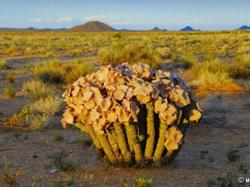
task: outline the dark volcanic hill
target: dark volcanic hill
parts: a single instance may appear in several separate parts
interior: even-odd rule
[[[181,29],[179,30],[182,31],[194,31],[194,30],[191,26],[187,26]]]
[[[158,27],[154,27],[154,28],[150,30],[152,31],[160,31],[162,30]]]
[[[237,30],[250,30],[250,26],[244,25],[242,26]]]
[[[104,23],[97,21],[92,21],[88,22],[84,24],[75,26],[70,29],[70,31],[87,32],[100,32],[111,31],[115,31],[115,29],[108,25]]]

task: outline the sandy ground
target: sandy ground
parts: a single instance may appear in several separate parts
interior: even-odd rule
[[[113,168],[102,162],[98,159],[92,146],[86,145],[86,136],[76,129],[71,128],[66,130],[58,128],[51,128],[36,132],[20,132],[16,130],[8,130],[0,128],[0,175],[4,175],[7,172],[15,172],[20,171],[21,175],[17,177],[17,184],[21,187],[35,186],[42,187],[53,186],[52,183],[56,181],[64,181],[64,186],[97,186],[135,186],[135,179],[142,176],[148,178],[152,178],[152,186],[185,187],[199,187],[208,186],[209,180],[215,180],[219,177],[224,177],[231,172],[236,174],[230,178],[235,182],[235,186],[239,186],[236,182],[238,176],[245,176],[250,177],[250,173],[244,174],[239,172],[236,166],[227,159],[227,152],[230,150],[238,150],[243,159],[245,169],[250,169],[250,93],[244,92],[236,94],[212,93],[199,99],[201,107],[204,111],[204,117],[199,126],[188,129],[184,143],[177,158],[171,164],[158,168],[146,168],[142,169],[134,168],[123,168],[119,167]],[[18,111],[27,102],[27,98],[22,95],[9,100],[0,98],[0,127],[4,118]],[[73,160],[75,171],[65,172],[56,169],[53,156],[63,151],[65,154],[65,160]],[[16,80],[15,87],[19,90],[23,82],[31,78],[31,75],[27,72],[23,71]],[[64,139],[60,141],[55,140],[59,133]],[[8,186],[5,181],[0,182],[1,187]],[[22,67],[12,65],[16,68],[22,69]],[[0,90],[2,92],[3,87],[1,83]],[[3,77],[0,77],[0,81],[3,82]],[[244,185],[250,187],[250,183]]]

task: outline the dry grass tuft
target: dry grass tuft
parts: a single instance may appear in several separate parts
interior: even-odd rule
[[[156,67],[160,64],[162,56],[161,52],[159,50],[155,49],[150,45],[149,45],[142,43],[137,43],[127,44],[119,42],[120,43],[115,43],[111,46],[104,48],[99,51],[99,58],[100,62],[104,65],[113,64],[111,65],[116,66],[118,65],[126,62],[130,64],[139,63],[143,63],[148,64],[152,67]]]
[[[53,87],[42,82],[43,81],[37,80],[32,80],[25,82],[23,85],[23,90],[28,93],[29,96],[32,101],[38,100],[42,98],[45,98],[51,95],[54,95],[55,93],[55,91]]]
[[[57,60],[50,60],[38,64],[33,67],[32,70],[34,75],[41,80],[46,83],[70,83],[76,80],[81,76],[84,76],[89,73],[91,73],[96,70],[95,69],[94,65],[82,62],[79,60],[74,61],[70,63],[63,63]]]

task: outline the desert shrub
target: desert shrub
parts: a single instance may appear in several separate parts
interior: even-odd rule
[[[23,85],[23,90],[28,93],[29,96],[32,101],[38,100],[42,98],[45,98],[51,95],[54,95],[55,93],[55,91],[53,87],[46,84],[39,80],[32,80],[25,82]]]
[[[16,93],[16,91],[14,87],[10,85],[6,87],[5,87],[3,92],[6,97],[11,98],[15,97]]]
[[[52,118],[60,109],[62,103],[62,99],[57,96],[49,96],[45,98],[41,98],[29,104],[24,106],[19,113],[15,114],[7,119],[4,124],[5,128],[6,127],[22,128],[36,130],[44,128]]]
[[[53,136],[54,137],[54,141],[60,141],[64,140],[64,138],[63,134],[59,133],[60,132],[55,132]]]
[[[29,105],[29,116],[28,120],[31,128],[35,130],[38,129],[40,129],[47,125],[47,124],[50,120],[59,110],[63,101],[62,100],[62,99],[57,96],[49,96],[45,98],[42,98],[34,102]]]
[[[1,59],[0,60],[0,70],[4,69],[5,65],[6,65],[6,61]]]
[[[111,64],[114,66],[127,62],[130,64],[137,63],[143,63],[148,64],[152,67],[156,67],[160,64],[162,55],[159,50],[153,49],[153,47],[152,46],[141,43],[137,43],[127,44],[120,42],[116,43],[111,46],[101,49],[98,54],[100,62],[105,65]]]
[[[206,62],[200,63],[195,64],[190,70],[190,71],[194,76],[195,77],[193,81],[190,81],[192,85],[197,87],[197,90],[202,93],[202,92],[213,91],[237,91],[241,90],[240,86],[237,85],[229,75],[228,70],[228,66],[229,65],[224,62],[217,59],[213,60],[207,61]]]
[[[66,82],[69,83],[76,81],[79,77],[84,76],[95,71],[95,69],[94,65],[87,63],[82,63],[81,60],[77,60],[73,62],[64,66],[65,72],[64,70],[65,75],[64,77]]]
[[[226,72],[218,72],[216,73],[210,72],[207,70],[201,72],[199,75],[199,76],[192,81],[191,80],[191,84],[197,88],[197,92],[202,95],[210,91],[240,91],[241,89],[241,87],[233,81],[234,80],[230,78],[228,73]]]
[[[5,75],[6,80],[10,83],[12,83],[10,84],[14,83],[15,79],[15,76],[13,72],[12,71],[8,71]]]
[[[183,64],[183,67],[187,69],[192,67],[199,62],[198,61],[198,60],[194,55],[190,54],[184,54],[186,55],[181,55],[176,57],[176,59],[174,59],[174,60]]]
[[[207,70],[203,70],[205,71],[200,72],[198,76],[195,80],[192,81],[193,85],[200,86],[208,86],[215,87],[215,88],[232,81],[227,73],[222,73],[220,72],[214,73]]]
[[[67,151],[60,151],[62,152],[57,152],[49,156],[50,159],[53,159],[53,163],[55,167],[62,171],[72,171],[76,169],[76,165],[74,161],[71,157],[71,155],[67,155],[69,154],[65,152]]]
[[[242,78],[244,79],[250,77],[250,56],[248,53],[247,55],[243,55],[236,57],[234,62],[230,64],[229,69],[229,75],[233,78]]]
[[[35,76],[44,82],[49,83],[60,83],[64,82],[64,74],[62,64],[57,60],[50,60],[46,62],[42,62],[33,66],[32,71]]]
[[[29,105],[30,109],[30,113],[37,114],[45,114],[49,116],[54,116],[58,110],[59,110],[62,103],[62,99],[57,96],[49,96],[45,98],[42,98],[34,102]]]
[[[190,70],[194,75],[198,77],[199,76],[204,72],[217,73],[227,73],[228,71],[228,64],[218,59],[212,59],[214,60],[204,61],[206,62],[193,63],[192,68]]]
[[[84,76],[89,73],[93,72],[95,69],[94,65],[87,63],[82,62],[79,60],[74,61],[70,63],[63,63],[59,61],[55,60],[51,60],[47,62],[43,62],[37,65],[36,65],[32,68],[34,75],[44,82],[47,83],[61,83],[65,82],[69,83],[74,81],[80,77],[80,76]]]

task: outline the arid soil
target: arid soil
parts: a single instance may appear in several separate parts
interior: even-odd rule
[[[132,168],[112,167],[107,164],[102,162],[97,158],[94,147],[88,144],[87,136],[76,129],[71,128],[67,129],[61,129],[58,123],[60,116],[55,117],[55,126],[51,125],[50,128],[35,132],[24,132],[16,130],[11,130],[2,128],[3,119],[8,116],[18,111],[27,102],[27,98],[20,93],[17,97],[10,99],[0,98],[0,175],[3,176],[8,173],[19,173],[17,177],[17,185],[21,187],[36,186],[40,187],[55,186],[56,182],[64,185],[61,186],[135,186],[135,179],[141,177],[152,178],[152,186],[185,187],[200,187],[207,186],[219,177],[226,177],[229,173],[236,186],[239,186],[236,182],[238,176],[245,176],[250,177],[250,174],[239,171],[238,166],[227,159],[229,150],[237,150],[242,158],[244,170],[250,169],[250,93],[246,91],[245,92],[229,94],[223,93],[211,93],[198,99],[204,112],[204,116],[199,126],[191,128],[187,131],[184,143],[177,158],[171,164],[158,168]],[[18,60],[16,63],[13,62],[9,65],[20,74],[16,78],[15,85],[16,89],[20,91],[22,83],[33,76],[25,70]],[[64,160],[73,162],[73,171],[62,171],[57,169],[55,163],[55,155],[59,155],[64,152]],[[1,180],[0,187],[9,186],[5,180]],[[0,92],[2,92],[3,86],[3,77],[0,77]],[[59,141],[58,135],[63,138]]]

